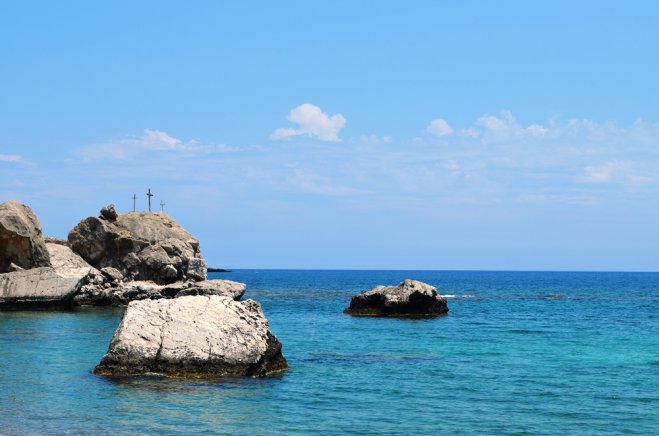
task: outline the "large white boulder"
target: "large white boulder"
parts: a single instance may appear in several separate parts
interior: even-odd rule
[[[286,369],[288,365],[281,352],[281,344],[269,329],[269,325],[258,303],[252,300],[237,302],[228,297],[211,295],[207,296],[187,296],[171,299],[133,301],[128,306],[123,318],[112,339],[108,351],[93,372],[104,375],[132,375],[152,373],[184,377],[211,377],[228,375],[247,376],[259,376]]]

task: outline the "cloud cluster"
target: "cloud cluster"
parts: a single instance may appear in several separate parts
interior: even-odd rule
[[[24,161],[20,155],[12,154],[0,154],[0,162],[17,163]]]
[[[215,152],[224,152],[233,151],[234,147],[230,147],[223,144],[215,145],[201,144],[194,140],[184,141],[160,130],[153,130],[146,128],[142,134],[103,143],[86,146],[81,149],[80,153],[85,161],[115,160],[126,161],[133,159],[143,153],[150,152],[204,153]]]
[[[270,138],[274,140],[288,139],[295,136],[304,135],[317,138],[322,141],[329,141],[333,142],[340,141],[339,136],[340,130],[344,128],[347,120],[341,114],[337,114],[330,116],[323,112],[319,107],[309,103],[305,103],[293,109],[287,117],[290,122],[297,124],[297,128],[278,128],[271,134]]]
[[[259,145],[235,147],[200,144],[193,140],[180,139],[162,130],[146,129],[140,134],[86,147],[78,151],[84,160],[113,175],[120,170],[130,179],[130,172],[141,167],[140,174],[174,181],[188,180],[208,186],[225,186],[227,191],[242,189],[245,195],[257,190],[267,197],[277,192],[348,198],[397,198],[391,205],[401,198],[440,198],[445,202],[469,202],[473,204],[493,202],[565,202],[571,204],[594,204],[608,196],[627,196],[646,197],[659,190],[659,125],[638,121],[629,126],[574,119],[548,121],[544,123],[521,124],[509,110],[496,115],[484,114],[465,126],[452,126],[443,118],[433,119],[426,125],[426,137],[401,140],[372,134],[346,138],[347,147],[305,147],[294,141],[275,147]],[[289,119],[299,127],[277,130],[272,135],[273,139],[284,139],[292,136],[307,135],[321,141],[336,141],[346,120],[339,114],[329,116],[316,106],[304,103],[292,110]],[[0,155],[0,160],[15,162],[21,160],[18,155]],[[141,154],[148,154],[150,172],[145,175],[144,158]],[[112,160],[118,164],[109,170]]]
[[[448,123],[448,122],[441,118],[436,119],[432,120],[426,129],[429,133],[435,136],[440,137],[445,136],[449,136],[453,134],[453,129]]]

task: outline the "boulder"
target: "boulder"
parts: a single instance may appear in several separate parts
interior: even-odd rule
[[[52,267],[61,277],[82,277],[87,275],[93,271],[99,273],[78,255],[71,250],[68,246],[49,242],[45,244],[48,251]]]
[[[195,280],[202,280],[206,278],[206,263],[200,253],[199,241],[177,224],[175,220],[162,212],[130,212],[118,214],[115,220],[92,217],[84,219],[69,232],[68,239],[74,251],[96,268],[115,267],[127,280],[150,280],[161,285],[190,279]]]
[[[446,299],[438,294],[436,288],[419,281],[407,279],[396,286],[377,286],[369,291],[365,291],[352,297],[349,308],[345,309],[344,313],[363,316],[402,316],[437,315],[446,314],[448,310]]]
[[[195,280],[202,281],[206,279],[207,273],[207,265],[205,260],[201,258],[193,258],[188,260],[187,274],[188,278]]]
[[[27,270],[0,274],[0,307],[41,307],[69,305],[85,281],[87,274],[76,275],[72,273],[68,274],[59,274],[53,267],[40,267]]]
[[[100,216],[99,218],[108,220],[113,221],[117,219],[118,215],[116,211],[115,206],[114,204],[109,204],[101,209],[100,212]]]
[[[198,282],[178,282],[166,285],[162,285],[149,281],[138,281],[122,282],[108,281],[105,275],[101,279],[91,280],[81,288],[80,292],[74,297],[74,304],[84,306],[118,306],[127,305],[132,301],[150,299],[176,298],[191,295],[212,295],[225,296],[237,301],[243,296],[246,288],[246,284],[225,280],[210,280]]]
[[[281,344],[270,330],[259,304],[251,300],[237,302],[227,297],[211,295],[207,296],[188,296],[172,299],[134,301],[129,304],[123,318],[112,339],[107,353],[93,372],[104,375],[134,375],[152,373],[181,377],[213,377],[229,375],[242,376],[260,376],[286,369],[288,365],[281,352]]]
[[[11,200],[0,204],[0,273],[8,272],[17,267],[25,269],[50,266],[50,259],[45,244],[40,223],[31,208],[17,201]],[[11,267],[12,262],[15,266]]]
[[[0,306],[23,307],[35,307],[66,306],[71,304],[74,297],[88,280],[89,276],[96,271],[67,246],[51,243],[45,243],[52,267],[40,267],[27,270],[20,270],[0,275]]]
[[[118,282],[123,280],[124,278],[123,274],[117,269],[115,268],[110,267],[106,267],[101,269],[101,273],[111,282],[117,281]]]

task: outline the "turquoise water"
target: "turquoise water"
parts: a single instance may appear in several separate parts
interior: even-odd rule
[[[122,309],[78,309],[64,312],[44,311],[0,312],[0,434],[47,433],[125,433],[156,434],[180,432],[253,433],[361,433],[428,434],[436,432],[506,434],[621,434],[659,434],[659,273],[442,272],[350,271],[278,271],[244,270],[212,276],[248,283],[247,297],[261,301],[273,331],[282,342],[291,369],[282,375],[260,379],[227,379],[212,381],[189,381],[157,377],[109,378],[91,374],[91,369],[100,361],[122,314]],[[387,319],[350,317],[341,313],[353,293],[380,284],[395,284],[408,276],[432,284],[449,297],[450,315],[432,319]]]

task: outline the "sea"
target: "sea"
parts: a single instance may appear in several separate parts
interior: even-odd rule
[[[186,380],[158,376],[110,377],[91,374],[94,366],[101,360],[124,311],[120,308],[79,308],[63,311],[0,311],[0,434],[350,434],[564,434],[659,434],[659,273],[582,272],[394,271],[239,270],[227,273],[214,273],[209,277],[240,281],[249,285],[245,297],[260,301],[273,333],[280,339],[290,370],[264,378],[227,378],[211,380]],[[412,319],[356,317],[343,314],[353,294],[380,284],[393,286],[408,277],[434,285],[447,297],[450,312],[444,317]]]

